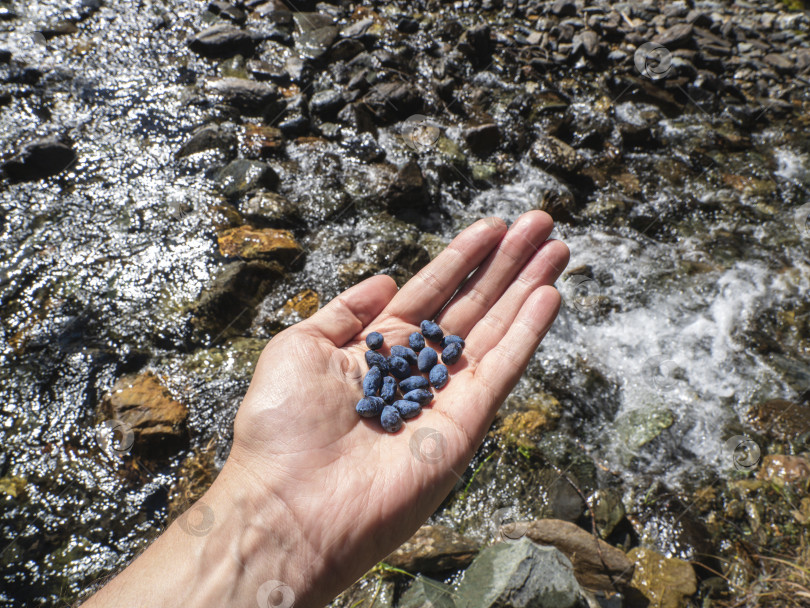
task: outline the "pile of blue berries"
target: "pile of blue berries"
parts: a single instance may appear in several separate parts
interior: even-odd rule
[[[421,332],[414,332],[409,337],[409,346],[394,345],[388,358],[377,352],[383,345],[383,336],[378,332],[372,332],[365,338],[369,350],[364,354],[369,368],[363,380],[363,397],[355,408],[360,416],[367,417],[379,416],[384,430],[394,433],[401,428],[404,420],[415,417],[421,412],[421,408],[433,399],[433,393],[427,388],[431,385],[438,390],[448,383],[449,373],[446,365],[455,364],[460,358],[466,342],[456,335],[444,336],[439,326],[431,321],[425,320],[420,323]],[[440,345],[442,363],[438,363],[439,355],[435,349],[426,345],[426,339]],[[418,374],[412,375],[412,366],[416,366],[419,372],[428,373],[428,379]],[[398,388],[402,394],[402,398],[396,401],[396,395]]]

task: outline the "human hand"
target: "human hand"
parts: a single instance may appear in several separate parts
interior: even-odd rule
[[[264,349],[235,422],[233,447],[223,470],[201,500],[174,523],[133,563],[92,598],[86,606],[251,606],[286,608],[324,605],[402,543],[435,511],[474,455],[503,400],[516,383],[559,310],[560,296],[552,286],[569,260],[566,245],[549,239],[553,222],[545,212],[535,211],[522,215],[508,231],[501,220],[491,218],[473,223],[399,291],[390,276],[375,276],[342,293],[312,317],[276,335]],[[397,434],[384,433],[378,420],[359,418],[354,407],[362,395],[361,379],[366,370],[364,337],[373,330],[385,336],[384,354],[393,344],[403,344],[423,319],[435,318],[444,331],[466,339],[463,357],[449,369],[452,378],[418,417],[408,420]]]
[[[292,543],[302,553],[305,572],[293,573],[286,582],[296,593],[296,605],[324,604],[408,538],[439,506],[475,453],[502,402],[514,386],[558,312],[561,297],[551,285],[568,262],[568,248],[559,241],[547,240],[554,224],[547,213],[536,211],[521,216],[508,232],[503,221],[494,218],[478,221],[459,235],[448,248],[398,291],[392,278],[380,274],[340,294],[317,314],[273,337],[261,356],[248,392],[238,412],[229,464],[257,494],[279,504],[287,512]],[[462,360],[449,367],[451,379],[419,416],[406,422],[396,434],[384,433],[377,419],[360,418],[353,407],[362,396],[361,380],[366,370],[364,337],[373,330],[384,334],[383,355],[393,344],[405,344],[422,320],[435,318],[446,334],[458,334],[467,340]]]

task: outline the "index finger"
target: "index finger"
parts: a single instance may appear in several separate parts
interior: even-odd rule
[[[499,218],[491,217],[477,221],[456,236],[444,251],[420,271],[402,287],[383,312],[411,324],[417,324],[424,319],[432,319],[441,309],[471,272],[477,268],[497,245],[506,233],[506,224]]]

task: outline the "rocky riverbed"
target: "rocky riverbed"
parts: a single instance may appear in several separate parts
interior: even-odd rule
[[[804,606],[810,596],[807,545],[810,520],[810,256],[810,16],[800,0],[629,2],[521,1],[317,3],[307,0],[226,2],[87,0],[0,2],[0,339],[2,410],[0,465],[0,605],[70,605],[121,569],[211,484],[229,449],[231,422],[264,343],[362,278],[384,271],[401,284],[437,254],[464,225],[493,213],[511,221],[528,209],[546,209],[572,251],[572,264],[557,284],[565,303],[558,320],[464,476],[425,528],[334,602],[336,606],[508,605],[701,606]],[[188,533],[204,534],[212,523],[199,512]]]

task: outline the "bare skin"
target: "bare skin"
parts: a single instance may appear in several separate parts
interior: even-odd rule
[[[278,334],[265,347],[235,421],[233,448],[225,465],[209,492],[123,572],[89,600],[86,606],[258,606],[323,606],[413,534],[446,497],[482,441],[500,405],[517,382],[559,310],[560,296],[552,286],[569,260],[567,246],[549,238],[553,225],[549,215],[535,210],[522,216],[508,229],[497,217],[478,221],[457,236],[447,249],[399,290],[390,276],[374,276],[342,293],[312,317]],[[384,432],[376,419],[360,419],[353,407],[362,396],[361,379],[366,369],[364,336],[375,330],[385,337],[384,355],[393,344],[404,344],[422,320],[436,317],[444,332],[463,336],[467,344],[460,362],[448,367],[452,378],[423,412],[394,434]]]

